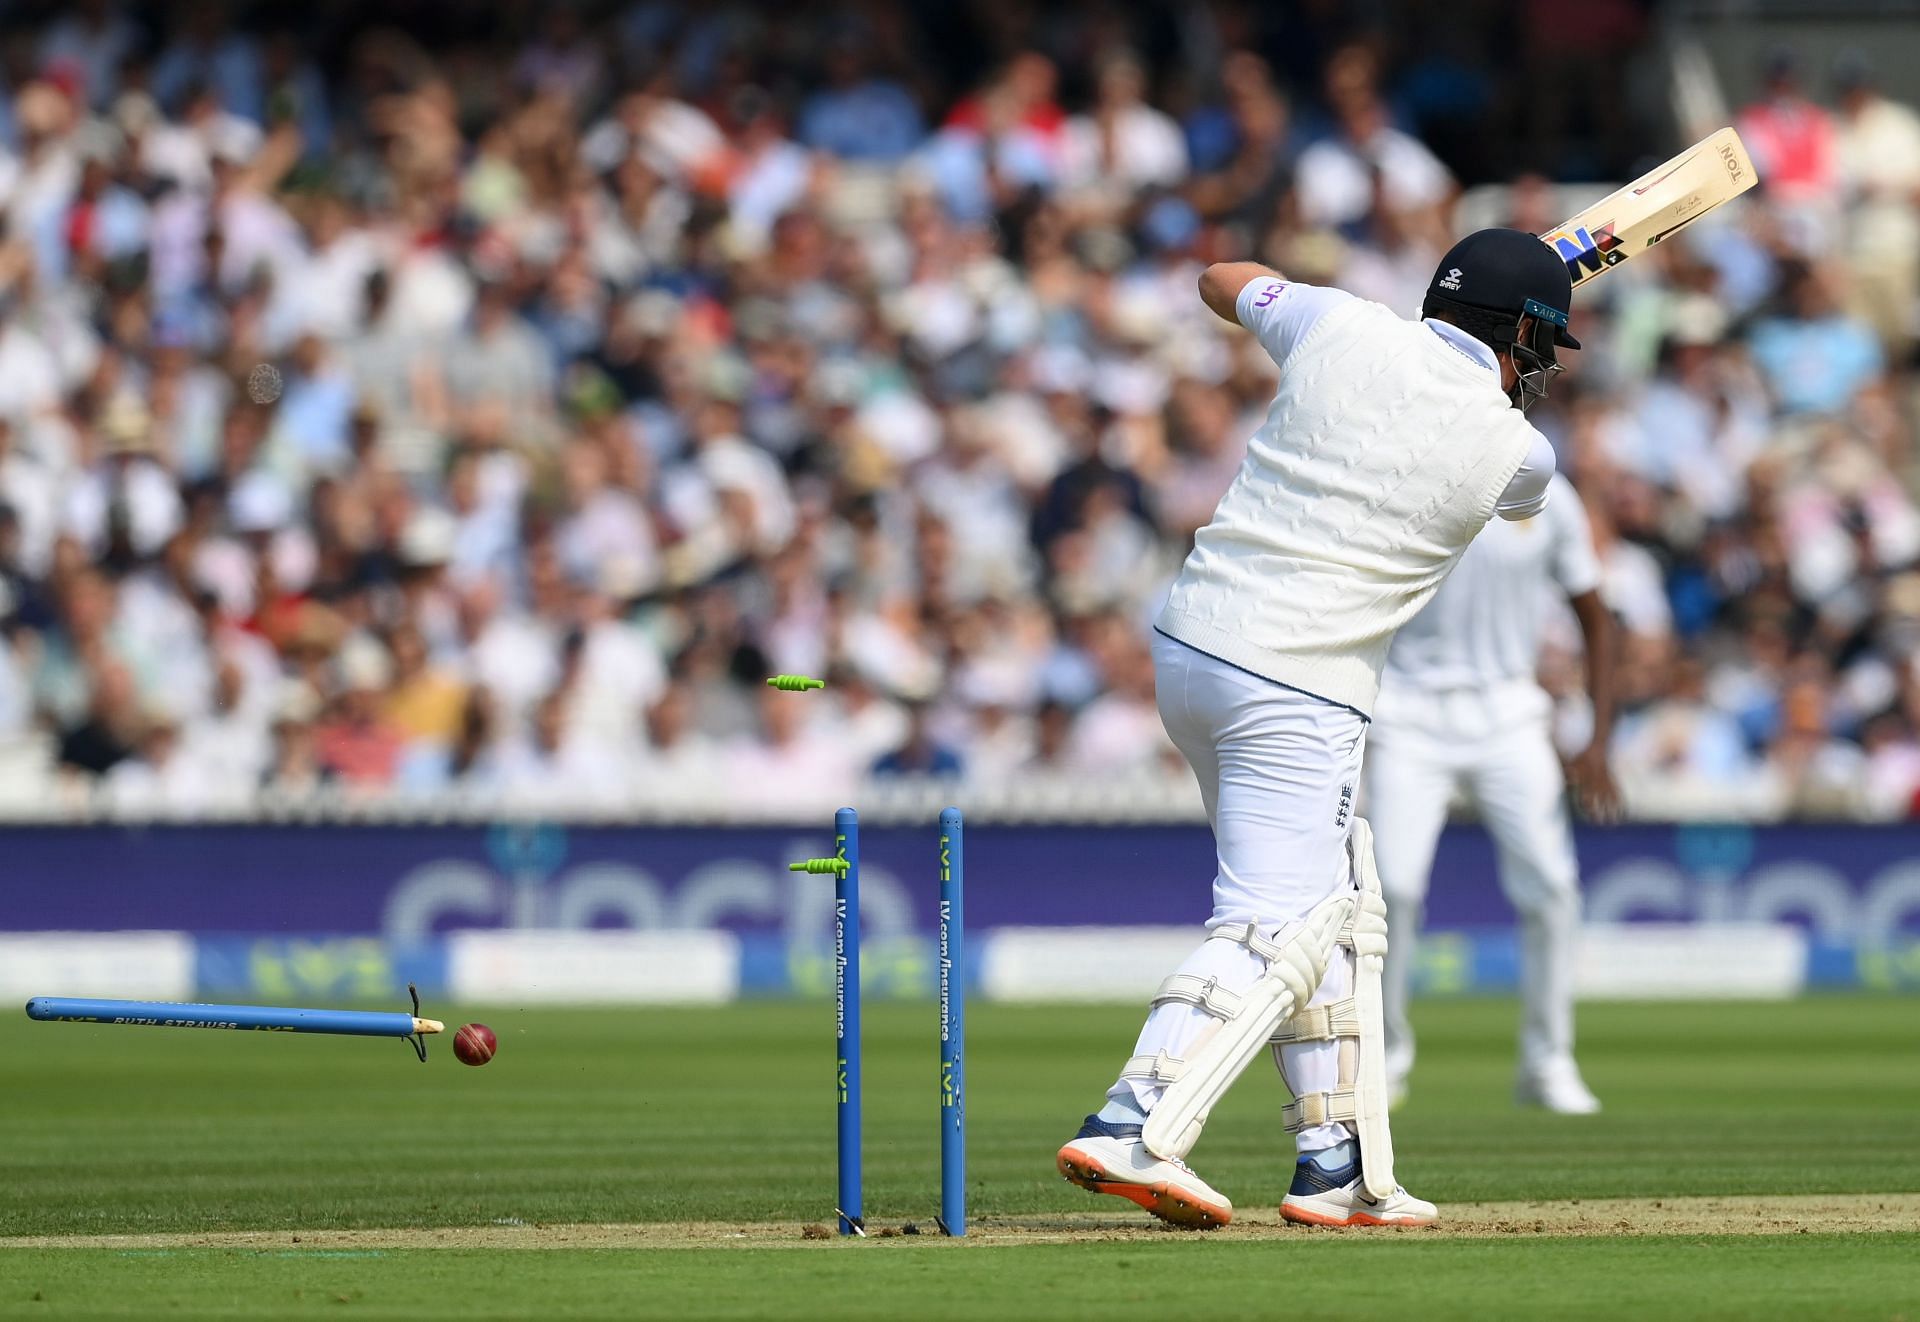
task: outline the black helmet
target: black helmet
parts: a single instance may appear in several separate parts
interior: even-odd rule
[[[1456,243],[1440,261],[1423,302],[1423,315],[1445,312],[1446,318],[1499,352],[1512,353],[1521,378],[1515,385],[1515,404],[1521,407],[1544,394],[1546,378],[1557,369],[1554,348],[1580,349],[1579,341],[1568,332],[1572,285],[1564,260],[1536,237],[1519,230],[1494,228],[1478,230]],[[1530,318],[1532,323],[1525,338],[1520,328]]]

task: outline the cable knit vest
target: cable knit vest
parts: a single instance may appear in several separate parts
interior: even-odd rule
[[[1369,713],[1393,634],[1425,605],[1494,509],[1528,452],[1532,430],[1499,388],[1498,379],[1423,324],[1404,320],[1379,304],[1357,301],[1327,315],[1302,338],[1281,366],[1281,385],[1234,481],[1196,540],[1156,625],[1162,632],[1233,665],[1343,705]]]

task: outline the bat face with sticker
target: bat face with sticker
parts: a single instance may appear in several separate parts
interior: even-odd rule
[[[1689,224],[1751,188],[1758,180],[1750,157],[1734,128],[1721,129],[1622,189],[1612,193],[1540,237],[1564,262],[1574,288],[1661,242]]]

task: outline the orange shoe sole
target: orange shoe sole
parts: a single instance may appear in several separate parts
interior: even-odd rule
[[[1345,1218],[1336,1217],[1307,1208],[1283,1203],[1278,1211],[1284,1220],[1296,1224],[1335,1228],[1370,1227],[1385,1227],[1403,1229],[1420,1229],[1435,1223],[1429,1222],[1394,1221],[1355,1211]]]
[[[1093,1155],[1075,1147],[1071,1143],[1061,1149],[1057,1157],[1057,1169],[1069,1182],[1095,1193],[1118,1196],[1133,1202],[1155,1217],[1170,1224],[1191,1229],[1215,1229],[1231,1221],[1231,1208],[1197,1199],[1164,1181],[1148,1184],[1115,1179],[1110,1171]]]

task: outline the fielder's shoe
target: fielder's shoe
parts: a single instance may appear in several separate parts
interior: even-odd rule
[[[1194,1229],[1209,1229],[1228,1224],[1233,1213],[1230,1201],[1199,1178],[1183,1162],[1163,1160],[1147,1152],[1141,1139],[1142,1125],[1107,1122],[1089,1115],[1078,1134],[1057,1152],[1056,1166],[1068,1181],[1093,1192],[1120,1196],[1131,1200],[1156,1217],[1171,1224]]]
[[[1397,1187],[1393,1195],[1376,1201],[1364,1189],[1359,1145],[1350,1138],[1332,1148],[1299,1157],[1291,1187],[1279,1210],[1283,1218],[1294,1223],[1324,1226],[1429,1226],[1438,1222],[1437,1208]]]
[[[1520,1106],[1537,1106],[1554,1113],[1568,1115],[1587,1115],[1601,1111],[1601,1103],[1584,1082],[1572,1058],[1561,1057],[1535,1069],[1523,1071],[1516,1080],[1515,1099]]]

